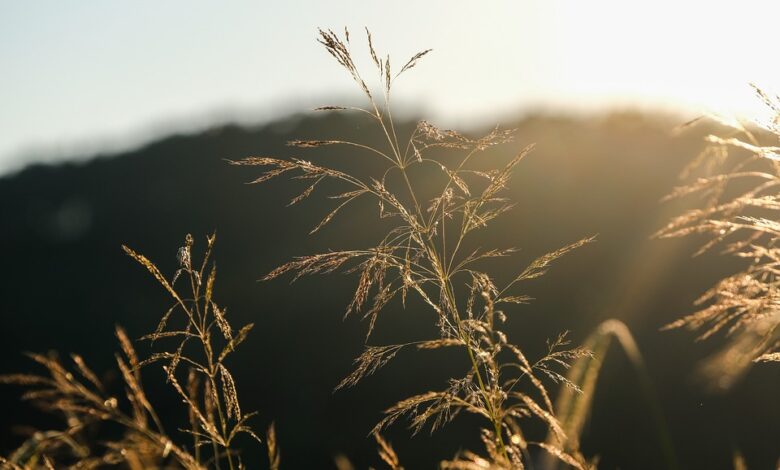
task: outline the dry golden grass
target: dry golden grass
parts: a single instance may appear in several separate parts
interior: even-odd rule
[[[206,468],[246,468],[235,442],[240,435],[247,435],[259,442],[259,438],[248,425],[248,420],[255,414],[242,412],[235,382],[225,361],[246,338],[252,324],[235,331],[228,320],[225,309],[220,307],[212,297],[217,271],[210,258],[215,236],[208,237],[205,252],[199,264],[193,264],[193,239],[189,234],[178,252],[179,268],[169,281],[149,259],[127,247],[123,247],[126,253],[148,270],[172,298],[173,304],[163,315],[156,330],[141,339],[154,343],[174,342],[171,346],[144,359],[139,358],[129,338],[120,327],[116,332],[122,352],[116,359],[125,390],[124,396],[112,394],[80,356],[74,355],[70,367],[56,357],[34,354],[30,357],[46,369],[47,375],[15,374],[0,377],[0,382],[21,385],[27,389],[23,397],[47,412],[61,415],[66,423],[63,429],[37,431],[15,452],[0,462],[1,468],[20,469],[55,468],[85,469],[116,465],[132,469],[165,468],[201,469]],[[161,362],[166,379],[188,410],[189,421],[175,437],[166,432],[143,387],[140,370]],[[272,469],[279,468],[274,429],[268,431],[268,449]],[[119,439],[101,433],[97,439],[94,432],[108,425],[118,426],[121,431]],[[182,290],[176,288],[177,280],[185,284]]]
[[[390,57],[379,57],[370,34],[366,31],[368,48],[379,81],[375,92],[353,61],[349,31],[340,36],[331,30],[320,31],[320,42],[353,79],[367,100],[367,107],[326,106],[318,109],[339,112],[351,111],[366,114],[386,138],[382,148],[346,140],[295,140],[290,145],[304,150],[333,145],[350,147],[362,157],[375,157],[385,164],[381,171],[367,178],[299,158],[249,157],[232,163],[263,168],[255,184],[287,173],[310,183],[290,204],[298,203],[312,195],[322,181],[331,180],[341,184],[344,190],[329,197],[340,202],[314,227],[312,234],[334,219],[338,212],[357,199],[372,199],[378,206],[378,218],[390,223],[385,235],[370,247],[321,253],[299,257],[269,272],[267,280],[289,273],[295,277],[341,271],[358,273],[357,287],[346,314],[359,314],[368,321],[368,340],[380,314],[397,296],[405,306],[408,296],[416,295],[430,310],[438,329],[438,336],[400,344],[368,346],[355,362],[355,370],[336,387],[350,387],[382,367],[403,351],[461,347],[466,373],[450,379],[442,389],[411,396],[390,407],[373,431],[375,435],[402,417],[407,417],[415,433],[427,426],[436,431],[464,411],[483,417],[486,426],[480,431],[487,454],[484,458],[467,452],[443,464],[445,468],[525,468],[529,461],[529,446],[540,448],[577,469],[589,466],[577,453],[564,450],[565,434],[555,415],[547,382],[577,387],[562,374],[572,360],[591,354],[588,350],[569,346],[565,333],[549,343],[548,354],[533,361],[502,331],[509,307],[530,300],[519,289],[521,282],[541,276],[555,259],[593,240],[589,237],[539,258],[499,288],[489,272],[491,259],[512,255],[513,248],[465,249],[474,234],[514,206],[503,194],[517,165],[533,148],[529,144],[500,166],[488,166],[478,158],[486,148],[511,142],[513,131],[497,129],[480,138],[470,138],[455,131],[442,129],[422,120],[408,137],[399,136],[391,112],[391,92],[398,77],[416,65],[428,50],[416,54],[393,74]],[[556,437],[546,442],[528,440],[522,422],[531,419],[539,420]],[[379,436],[382,458],[393,468],[399,468],[396,456]],[[429,199],[420,196],[434,189],[429,171],[437,171],[443,182]]]
[[[780,203],[780,146],[762,144],[768,138],[775,144],[780,136],[780,100],[755,88],[757,94],[774,116],[766,122],[756,122],[760,127],[759,131],[736,120],[714,117],[716,121],[731,130],[727,136],[707,136],[708,146],[686,172],[686,176],[698,171],[702,174],[692,182],[675,189],[667,198],[697,195],[703,200],[703,207],[688,211],[675,218],[655,235],[665,238],[704,234],[710,238],[696,254],[700,254],[719,245],[726,254],[746,260],[747,267],[721,280],[697,300],[698,311],[668,325],[664,329],[684,327],[697,331],[699,341],[724,331],[729,340],[728,344],[702,368],[704,372],[718,388],[728,388],[755,362],[780,362],[780,282],[778,278],[780,263],[780,224],[776,221]]]

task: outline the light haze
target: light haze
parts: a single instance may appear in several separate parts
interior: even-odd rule
[[[351,28],[354,48],[363,48],[362,26],[371,28],[378,50],[389,52],[398,66],[421,48],[435,50],[396,86],[400,107],[421,112],[443,126],[466,126],[537,110],[584,112],[629,107],[691,114],[706,111],[752,114],[758,106],[747,83],[754,82],[771,90],[780,84],[780,65],[770,55],[777,31],[773,23],[780,15],[780,3],[763,1],[718,2],[670,1],[640,2],[610,1],[395,1],[391,2],[357,1],[215,2],[183,0],[116,2],[35,1],[0,2],[0,174],[34,161],[55,160],[98,151],[116,151],[174,131],[194,131],[222,121],[259,122],[355,95],[356,89],[316,42],[316,27]]]

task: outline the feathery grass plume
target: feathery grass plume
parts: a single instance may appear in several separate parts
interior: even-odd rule
[[[0,468],[27,469],[50,468],[95,468],[108,465],[126,464],[131,468],[154,468],[164,466],[192,469],[203,468],[194,456],[168,436],[148,400],[139,376],[129,365],[135,361],[135,352],[130,343],[124,344],[127,335],[118,327],[117,334],[122,344],[123,354],[117,356],[117,364],[124,382],[125,395],[113,395],[106,391],[108,387],[103,384],[79,356],[73,356],[73,367],[53,355],[30,354],[30,358],[46,369],[46,374],[17,374],[0,376],[0,383],[15,384],[26,388],[23,399],[31,401],[44,412],[63,416],[65,428],[36,431],[11,455],[0,461]],[[123,429],[120,437],[101,437],[98,441],[92,435],[103,423],[114,423]]]
[[[396,453],[391,444],[384,439],[380,433],[374,433],[374,437],[378,445],[378,453],[383,462],[392,470],[404,470],[404,466],[401,466],[399,458]]]
[[[696,254],[700,254],[716,246],[721,246],[724,253],[746,260],[747,267],[721,280],[696,301],[699,310],[667,325],[663,329],[684,327],[698,332],[698,341],[722,332],[730,339],[724,349],[705,364],[702,370],[715,386],[722,389],[730,387],[755,362],[780,362],[780,282],[778,276],[780,261],[780,223],[777,218],[780,207],[780,147],[774,145],[780,138],[780,99],[773,97],[754,87],[757,94],[773,115],[768,121],[755,123],[760,129],[756,131],[736,120],[714,117],[717,122],[730,130],[723,136],[709,135],[706,140],[709,144],[702,154],[686,172],[686,177],[704,165],[700,176],[691,183],[675,189],[666,199],[698,194],[704,201],[702,208],[690,210],[676,217],[655,235],[662,238],[705,234],[710,238]]]
[[[486,260],[510,255],[514,249],[469,249],[474,233],[514,206],[504,195],[516,165],[533,149],[529,144],[503,165],[492,166],[479,157],[486,148],[511,142],[514,131],[497,128],[477,139],[421,121],[407,136],[399,135],[391,111],[391,95],[396,78],[416,65],[429,51],[419,52],[393,75],[389,59],[376,53],[372,36],[367,32],[368,47],[378,80],[377,92],[354,63],[347,31],[343,38],[329,30],[320,30],[320,42],[356,83],[368,102],[365,107],[328,106],[320,109],[360,112],[368,116],[385,138],[382,147],[346,140],[296,140],[289,144],[304,151],[325,146],[343,146],[377,159],[383,167],[374,175],[362,176],[300,158],[249,157],[231,163],[261,168],[256,184],[284,174],[311,182],[292,204],[311,197],[325,179],[343,185],[343,191],[330,197],[338,203],[311,232],[315,232],[333,220],[340,211],[357,199],[369,199],[378,205],[378,218],[391,223],[384,236],[368,248],[343,250],[298,257],[268,273],[266,281],[288,273],[297,277],[339,271],[358,273],[358,284],[345,312],[368,319],[368,339],[382,310],[397,296],[405,304],[409,295],[417,295],[433,312],[439,336],[409,343],[367,347],[356,361],[355,370],[336,387],[349,387],[376,371],[402,351],[453,347],[462,349],[466,374],[450,380],[445,388],[407,398],[388,409],[373,431],[375,435],[401,417],[408,417],[415,432],[428,425],[434,431],[462,412],[475,413],[486,421],[482,435],[494,468],[524,468],[530,444],[568,462],[575,461],[559,444],[565,440],[550,400],[547,381],[573,386],[561,372],[573,360],[590,354],[582,348],[569,348],[564,335],[551,343],[548,355],[532,362],[500,329],[507,315],[495,305],[525,303],[531,299],[516,291],[520,282],[541,276],[556,258],[594,239],[587,238],[537,259],[501,288],[483,266]],[[558,443],[527,442],[520,423],[533,418],[560,435]],[[472,454],[466,454],[447,464],[452,468],[465,468]],[[422,197],[433,190],[433,198]],[[442,185],[434,187],[437,177]]]
[[[235,441],[238,436],[245,435],[260,441],[247,423],[254,413],[242,413],[235,382],[225,362],[247,335],[252,325],[247,325],[234,334],[224,309],[219,307],[212,296],[217,273],[210,259],[215,237],[208,237],[205,252],[199,265],[193,265],[194,240],[189,234],[178,253],[179,268],[169,281],[150,259],[124,246],[126,253],[145,267],[170,295],[174,305],[164,313],[155,331],[141,339],[175,343],[141,361],[124,329],[117,327],[116,332],[122,353],[115,357],[124,385],[124,396],[111,394],[81,356],[72,355],[74,373],[55,356],[32,354],[31,358],[47,370],[47,375],[21,374],[0,376],[0,383],[12,383],[28,388],[23,398],[33,402],[44,411],[63,415],[66,425],[65,429],[36,432],[13,454],[0,462],[0,468],[93,468],[109,465],[121,465],[132,469],[153,468],[181,468],[192,469],[215,468],[245,468]],[[189,424],[181,427],[189,443],[177,443],[166,432],[143,387],[141,373],[143,368],[162,361],[167,380],[187,407]],[[119,438],[94,434],[102,423],[117,425],[123,431]],[[272,468],[278,468],[278,453],[272,427],[269,431],[269,452],[277,457],[271,461]],[[185,285],[180,292],[176,287],[177,280]]]

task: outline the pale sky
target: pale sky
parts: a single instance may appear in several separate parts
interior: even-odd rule
[[[780,61],[775,57],[780,3],[772,0],[635,2],[622,0],[406,1],[233,1],[157,0],[111,1],[0,1],[0,174],[37,160],[54,160],[78,154],[129,148],[174,130],[196,130],[221,121],[259,122],[359,95],[346,75],[315,41],[317,27],[351,28],[354,51],[364,54],[363,25],[371,28],[376,46],[399,65],[419,49],[434,48],[432,53],[395,85],[397,105],[425,112],[427,118],[446,126],[495,123],[510,114],[546,109],[577,112],[632,107],[689,113],[712,111],[750,115],[756,108],[749,81],[772,90],[780,90]]]

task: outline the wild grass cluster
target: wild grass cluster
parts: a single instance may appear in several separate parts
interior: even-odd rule
[[[349,32],[320,31],[320,42],[357,84],[366,99],[366,107],[325,106],[321,110],[365,113],[386,138],[382,147],[344,140],[301,140],[290,142],[293,147],[308,149],[336,145],[354,148],[356,158],[378,158],[384,164],[376,174],[362,178],[338,169],[299,158],[249,157],[233,163],[262,168],[256,184],[285,174],[310,183],[290,204],[296,204],[313,194],[323,180],[336,180],[344,190],[329,197],[339,202],[311,232],[319,230],[351,202],[366,198],[378,206],[376,217],[387,221],[385,236],[362,247],[301,256],[271,271],[266,280],[289,274],[295,277],[341,271],[358,275],[357,286],[345,314],[357,314],[368,320],[368,341],[380,314],[397,296],[405,307],[409,296],[417,296],[430,311],[429,317],[437,326],[438,336],[400,344],[370,345],[355,361],[355,369],[336,388],[353,386],[406,350],[422,351],[440,348],[462,348],[464,375],[450,378],[443,388],[405,398],[387,410],[372,432],[378,433],[405,416],[415,433],[426,427],[438,430],[463,412],[481,416],[486,424],[480,432],[486,448],[483,456],[468,452],[442,464],[442,468],[526,468],[530,446],[542,449],[577,469],[590,465],[577,451],[564,451],[566,436],[556,418],[548,383],[578,388],[563,375],[572,361],[591,354],[585,349],[570,346],[565,333],[550,342],[546,356],[529,359],[521,346],[512,343],[504,328],[512,305],[529,303],[521,288],[523,282],[543,275],[554,260],[594,239],[588,237],[540,257],[501,285],[490,272],[490,259],[513,255],[513,247],[465,248],[474,235],[514,206],[504,194],[515,168],[533,148],[527,144],[501,166],[491,166],[479,159],[485,149],[512,143],[512,130],[495,129],[480,138],[471,138],[452,130],[443,130],[426,121],[419,122],[409,136],[399,136],[391,112],[391,95],[395,81],[431,51],[418,52],[394,73],[389,55],[381,59],[367,30],[366,37],[378,87],[372,87],[353,60]],[[524,421],[540,420],[556,438],[547,442],[527,438]]]
[[[195,240],[189,234],[177,254],[179,267],[170,280],[146,257],[125,246],[124,251],[150,273],[170,296],[172,304],[163,314],[155,331],[140,338],[158,347],[163,342],[166,346],[144,358],[139,356],[125,330],[117,326],[116,333],[121,351],[115,358],[122,380],[121,387],[104,383],[80,355],[72,355],[69,362],[52,355],[30,354],[31,358],[46,371],[40,374],[17,374],[0,376],[0,383],[15,384],[26,388],[22,397],[46,412],[60,416],[64,424],[60,428],[36,431],[10,456],[0,459],[0,465],[12,469],[62,468],[87,469],[111,466],[134,469],[169,468],[202,469],[208,468],[225,469],[257,468],[244,462],[236,442],[244,435],[258,443],[263,442],[248,423],[255,414],[241,409],[235,381],[229,369],[228,361],[251,331],[252,323],[235,330],[228,319],[226,309],[219,306],[213,296],[217,267],[209,261],[216,236],[207,237],[205,249],[199,260],[194,253]],[[189,418],[175,433],[167,432],[143,385],[142,372],[154,366],[178,396]],[[271,426],[266,440],[271,468],[278,468],[279,453]]]
[[[703,371],[719,388],[728,388],[755,362],[780,362],[780,283],[778,277],[780,262],[780,226],[777,215],[780,208],[780,149],[777,145],[780,138],[780,98],[769,95],[755,86],[755,92],[767,107],[771,117],[767,120],[756,120],[752,125],[738,120],[713,116],[714,120],[730,131],[727,135],[707,135],[708,145],[686,170],[684,176],[694,180],[675,189],[666,199],[698,196],[703,204],[676,217],[656,235],[663,238],[700,235],[708,238],[696,255],[718,247],[726,254],[743,260],[744,268],[720,280],[696,301],[699,310],[668,325],[664,329],[685,327],[697,332],[697,341],[723,333],[728,339],[727,345],[705,365]]]
[[[512,312],[533,300],[524,290],[525,282],[542,277],[557,259],[594,241],[591,235],[536,258],[508,278],[500,277],[497,262],[518,252],[513,246],[481,246],[485,230],[514,207],[509,190],[514,172],[534,146],[514,144],[514,131],[497,127],[477,138],[421,121],[409,130],[400,127],[391,112],[393,85],[432,51],[424,49],[399,66],[377,51],[369,30],[364,35],[372,70],[367,74],[357,66],[348,29],[342,33],[320,29],[318,41],[355,83],[366,103],[362,106],[322,106],[317,111],[365,115],[383,137],[381,146],[350,139],[289,141],[294,152],[310,152],[312,157],[252,156],[229,162],[255,173],[255,184],[286,176],[306,184],[289,205],[303,204],[320,194],[333,205],[331,211],[312,223],[312,235],[358,204],[374,208],[372,226],[382,232],[374,239],[367,234],[358,246],[299,256],[267,273],[264,281],[345,272],[357,279],[344,313],[367,321],[364,351],[355,359],[353,371],[337,383],[336,390],[355,386],[402,354],[421,354],[444,348],[456,350],[461,372],[443,381],[438,388],[399,398],[366,433],[375,437],[379,459],[392,470],[403,469],[403,462],[382,433],[404,421],[413,435],[424,430],[444,433],[448,424],[466,414],[477,416],[480,426],[472,432],[484,443],[481,449],[464,449],[453,456],[443,456],[439,468],[453,470],[596,469],[599,458],[584,456],[578,441],[592,403],[598,375],[611,340],[616,338],[638,373],[647,404],[657,423],[660,445],[669,468],[676,468],[674,453],[639,349],[625,325],[613,319],[597,327],[581,346],[571,344],[568,332],[553,332],[541,356],[526,353],[540,347],[515,344],[508,333],[519,324],[543,345],[548,334]],[[147,271],[167,294],[170,302],[154,331],[139,338],[153,352],[140,356],[129,333],[117,326],[119,383],[103,381],[82,356],[30,355],[43,372],[0,376],[0,382],[23,387],[23,399],[60,418],[62,426],[30,432],[21,447],[0,460],[0,467],[12,469],[167,468],[206,469],[281,468],[283,462],[273,425],[263,434],[251,427],[256,413],[242,407],[240,379],[233,376],[230,365],[253,325],[233,326],[226,309],[214,300],[217,272],[212,253],[216,236],[206,236],[203,250],[190,234],[176,253],[178,268],[168,277],[147,257],[123,245],[125,253]],[[744,269],[722,280],[699,299],[700,310],[665,327],[694,329],[702,340],[723,332],[732,339],[706,367],[722,388],[731,385],[754,362],[780,361],[779,225],[774,211],[780,210],[780,147],[761,144],[764,138],[740,123],[728,121],[734,135],[708,137],[710,144],[688,173],[706,173],[672,192],[670,198],[700,195],[705,206],[682,214],[657,233],[658,237],[709,235],[701,253],[717,246],[746,262]],[[373,334],[401,308],[428,319],[431,327],[410,341],[376,345]],[[172,427],[163,421],[142,383],[151,377],[164,382],[180,404],[184,421]],[[764,133],[780,138],[780,100],[757,91],[776,117],[763,125]],[[352,161],[343,167],[319,162],[317,152],[323,147],[340,147]],[[485,157],[485,150],[499,146],[512,151],[502,160]],[[249,445],[266,451],[262,462],[247,458]],[[339,469],[353,468],[345,457],[336,459]],[[724,164],[727,171],[710,174]],[[371,165],[353,164],[371,158]]]

